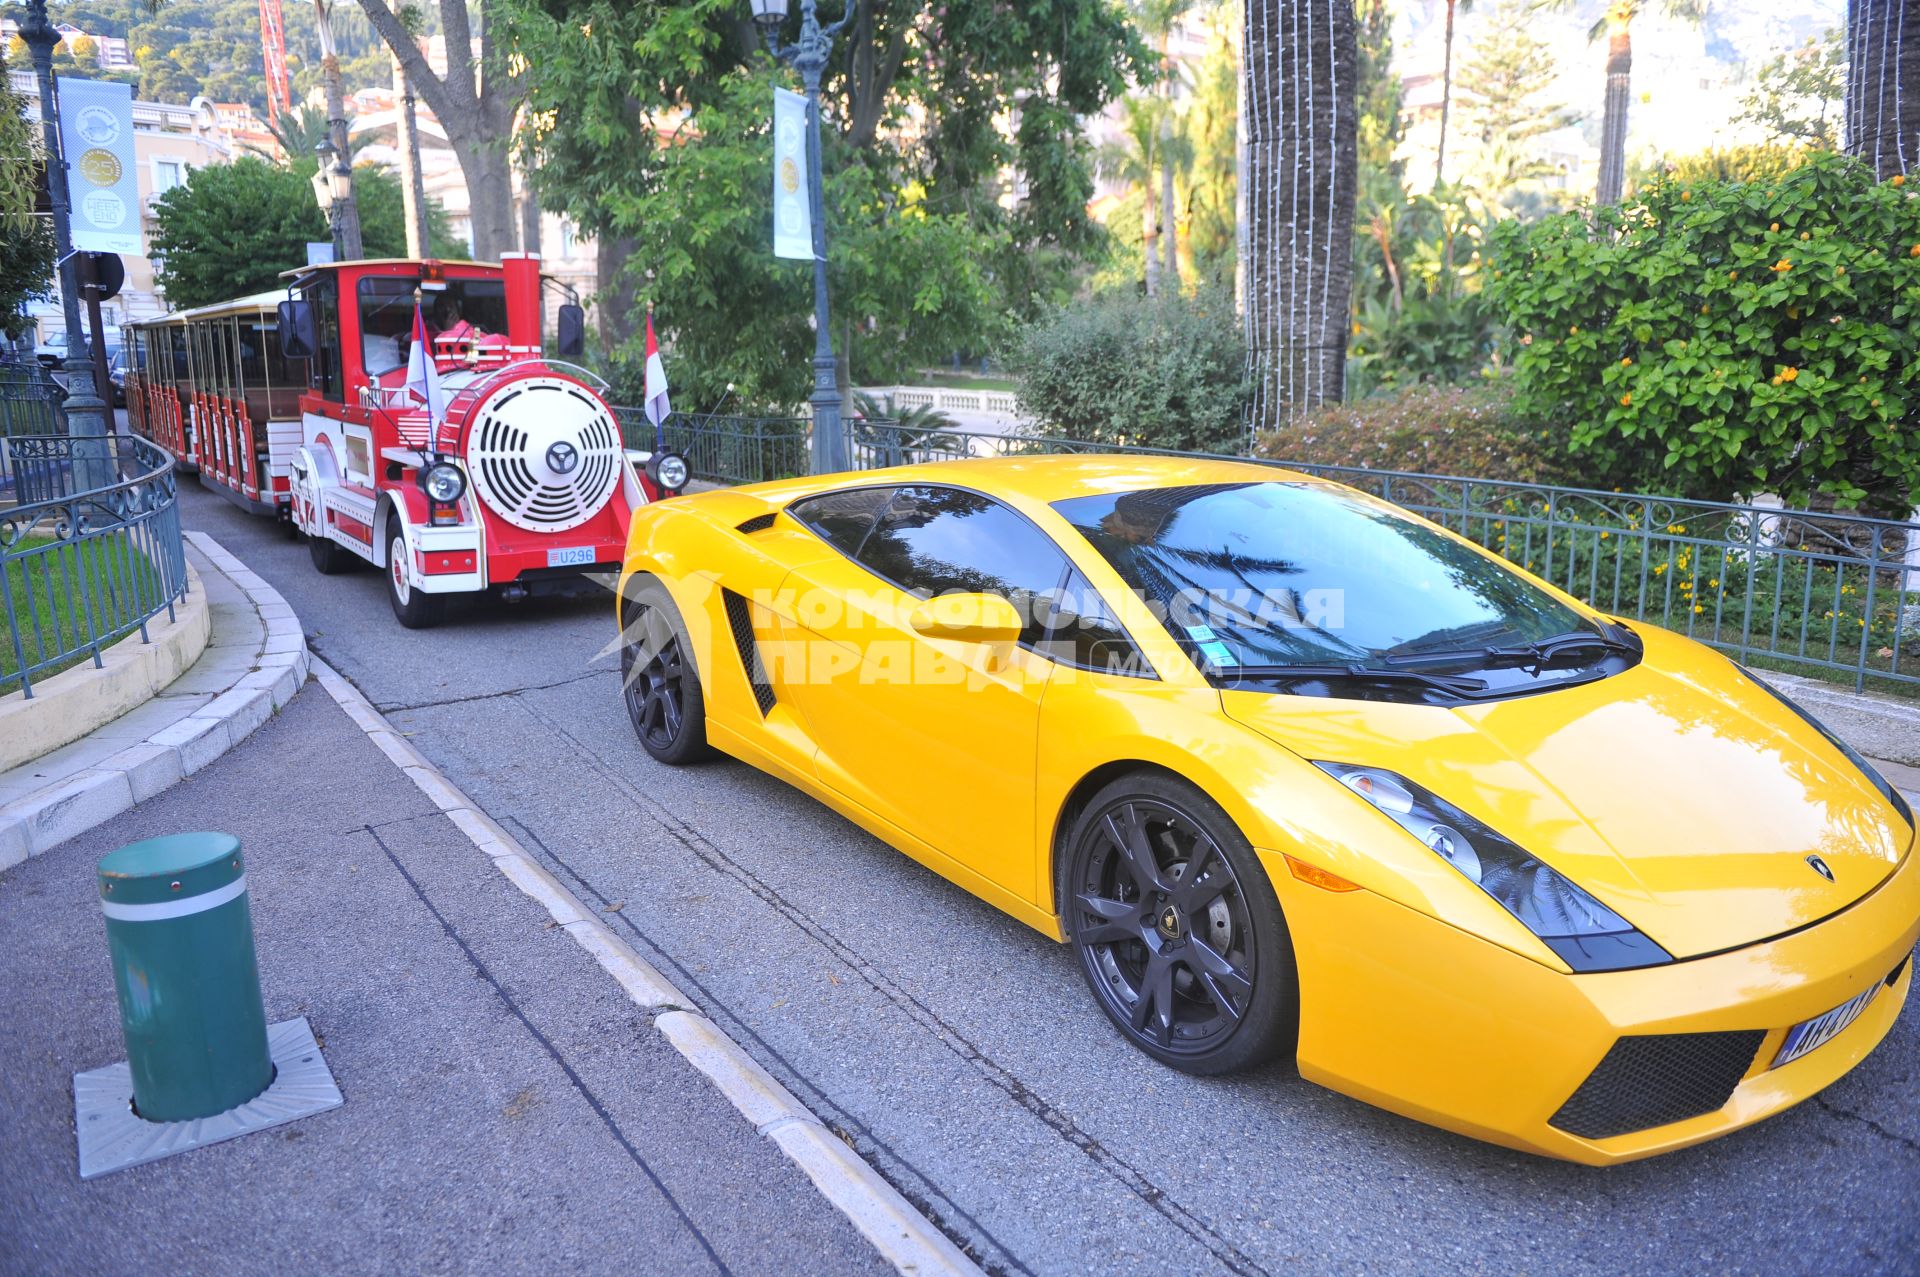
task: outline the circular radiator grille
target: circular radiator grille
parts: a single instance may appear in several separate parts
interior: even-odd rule
[[[476,413],[468,432],[466,460],[476,495],[511,525],[531,531],[564,531],[587,521],[605,507],[617,485],[624,454],[618,428],[604,405],[582,386],[558,378],[535,377],[511,382],[488,398]]]

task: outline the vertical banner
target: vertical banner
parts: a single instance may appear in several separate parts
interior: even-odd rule
[[[61,145],[67,162],[72,241],[75,249],[140,256],[143,251],[131,104],[132,87],[122,83],[59,77],[57,83]]]
[[[774,252],[777,257],[811,260],[814,256],[807,184],[806,123],[806,100],[804,96],[784,89],[774,88],[774,225],[773,230]]]

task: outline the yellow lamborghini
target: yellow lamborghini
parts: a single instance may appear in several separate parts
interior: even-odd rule
[[[1449,532],[1347,488],[1267,466],[1182,459],[1080,456],[955,462],[763,484],[659,502],[635,513],[619,589],[624,696],[643,748],[660,761],[684,764],[716,748],[790,782],[948,879],[1074,949],[1094,997],[1123,1037],[1170,1067],[1215,1074],[1291,1054],[1303,1077],[1414,1118],[1519,1149],[1602,1165],[1722,1135],[1815,1094],[1861,1060],[1886,1034],[1909,992],[1920,911],[1914,818],[1899,793],[1820,723],[1726,657],[1672,633],[1601,614]]]

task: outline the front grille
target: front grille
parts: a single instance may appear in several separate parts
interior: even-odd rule
[[[730,628],[743,668],[747,675],[757,704],[763,717],[769,713],[775,702],[775,695],[764,670],[753,631],[749,604],[743,596],[723,588],[722,593]]]
[[[1596,1068],[1550,1120],[1552,1126],[1582,1138],[1602,1139],[1665,1125],[1721,1109],[1752,1063],[1766,1032],[1762,1030],[1631,1036],[1616,1041]]]

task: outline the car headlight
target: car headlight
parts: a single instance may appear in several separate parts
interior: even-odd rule
[[[670,452],[663,452],[652,455],[646,463],[647,474],[665,491],[676,493],[685,488],[691,477],[689,464],[681,454]]]
[[[1672,961],[1670,954],[1580,887],[1477,819],[1403,777],[1381,769],[1318,761],[1316,765],[1377,808],[1493,898],[1579,973],[1658,965]]]
[[[1915,827],[1915,817],[1905,797],[1861,755],[1814,715],[1746,667],[1736,666],[1749,678],[1827,739],[1882,795],[1911,828]]]
[[[441,504],[453,504],[459,500],[466,488],[466,478],[459,468],[450,462],[441,461],[428,466],[421,474],[420,487],[432,501]]]

